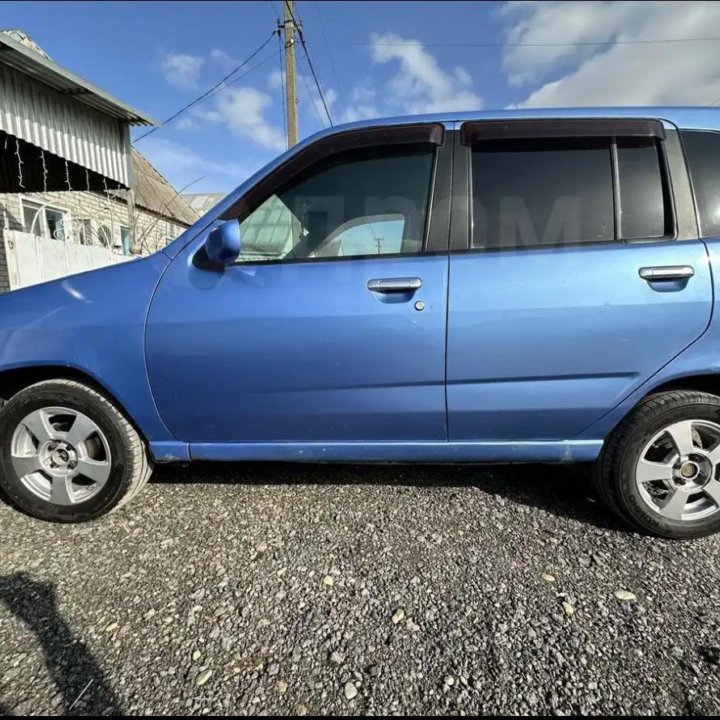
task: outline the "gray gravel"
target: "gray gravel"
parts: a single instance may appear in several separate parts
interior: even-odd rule
[[[84,526],[59,526],[36,521],[0,504],[0,710],[9,713],[193,713],[197,714],[566,713],[708,714],[720,712],[720,595],[717,538],[684,543],[655,540],[629,532],[591,498],[585,468],[519,466],[508,468],[250,465],[158,468],[155,481],[128,508],[109,518]]]

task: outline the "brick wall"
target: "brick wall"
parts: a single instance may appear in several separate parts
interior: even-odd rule
[[[81,227],[89,227],[92,244],[105,244],[102,238],[110,236],[112,245],[117,252],[121,252],[120,227],[129,227],[128,208],[123,199],[109,197],[103,194],[85,191],[0,194],[0,293],[9,290],[8,272],[2,229],[29,231],[30,227],[25,227],[22,204],[23,200],[63,211],[69,219],[69,233],[68,242],[80,242]],[[165,246],[185,230],[185,226],[162,218],[136,205],[135,211],[136,227],[136,245],[134,249],[138,254],[147,255]],[[35,234],[41,234],[41,230],[36,227]]]

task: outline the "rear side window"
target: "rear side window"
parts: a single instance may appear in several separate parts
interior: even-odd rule
[[[650,138],[623,138],[617,140],[617,159],[620,194],[620,235],[624,240],[661,238],[668,234],[669,213],[665,206],[665,196],[660,158],[656,141]]]
[[[554,245],[575,242],[609,241],[614,239],[613,188],[610,148],[606,141],[550,140],[511,140],[479,143],[472,152],[473,222],[473,248],[511,248]]]
[[[697,207],[701,237],[715,237],[720,236],[720,133],[703,131],[690,131],[681,133]]]
[[[672,235],[672,216],[660,151],[656,141],[650,138],[548,138],[544,139],[514,139],[478,142],[472,147],[473,249],[509,249],[629,240],[663,238]]]

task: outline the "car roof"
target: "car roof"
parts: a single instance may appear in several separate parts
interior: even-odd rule
[[[577,118],[649,118],[665,120],[683,129],[699,129],[720,130],[720,107],[684,106],[637,106],[629,107],[619,106],[615,107],[536,108],[517,108],[438,113],[419,115],[410,115],[363,120],[339,125],[322,131],[312,137],[355,129],[398,124],[436,122],[447,124],[486,120]]]

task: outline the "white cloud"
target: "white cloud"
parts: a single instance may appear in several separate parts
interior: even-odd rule
[[[181,89],[197,89],[200,71],[205,62],[204,58],[185,54],[174,54],[170,53],[164,56],[162,63],[162,68],[165,74],[166,80],[171,84]]]
[[[220,122],[224,121],[235,134],[252,140],[263,147],[278,151],[285,149],[285,142],[282,132],[268,122],[264,115],[273,103],[273,98],[268,94],[249,86],[247,87],[230,87],[225,89],[217,95],[216,104],[212,119]]]
[[[229,85],[210,95],[202,104],[193,108],[176,121],[176,128],[183,130],[197,130],[208,124],[224,124],[237,136],[247,139],[262,147],[276,151],[285,150],[284,134],[265,117],[273,104],[273,96],[250,86],[237,87]],[[208,60],[228,71],[239,64],[225,51],[216,47],[209,52],[207,58],[180,54],[167,54],[162,62],[167,82],[184,89],[197,89],[200,73]],[[278,80],[271,75],[269,82],[271,89]],[[335,98],[331,93],[328,98]]]
[[[273,96],[249,86],[239,87],[230,86],[223,89],[214,95],[207,105],[195,107],[178,122],[178,129],[196,129],[207,124],[226,125],[233,134],[253,142],[262,147],[276,151],[285,150],[285,141],[283,133],[266,118],[266,113],[273,104]]]
[[[482,99],[472,90],[472,79],[468,72],[460,66],[447,70],[441,68],[436,58],[418,41],[404,38],[392,33],[371,35],[371,57],[375,64],[394,64],[392,75],[384,84],[381,95],[375,91],[376,85],[367,79],[351,90],[351,105],[349,111],[352,116],[367,117],[378,114],[405,113],[423,113],[479,109],[482,105]]]
[[[209,55],[210,59],[219,65],[224,70],[227,72],[241,64],[228,53],[221,49],[215,48],[210,51]]]
[[[720,2],[635,2],[576,2],[508,3],[500,13],[509,23],[503,62],[511,84],[518,87],[537,86],[519,106],[526,107],[614,105],[660,105],[707,104],[720,98],[720,67],[717,63],[717,43],[710,41],[657,43],[650,40],[720,36]],[[587,44],[604,42],[609,45]],[[552,43],[567,43],[561,47]],[[521,42],[523,47],[511,46]]]
[[[346,112],[349,121],[352,121],[377,117],[384,115],[392,114],[392,111],[384,111],[380,109],[376,89],[368,78],[366,78],[355,86],[350,93],[348,106]]]

